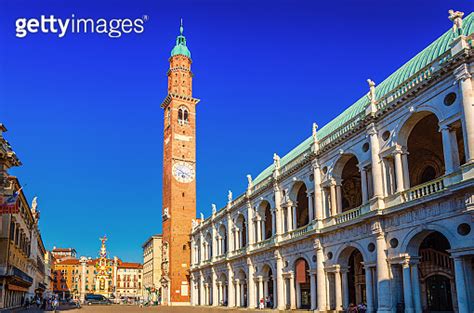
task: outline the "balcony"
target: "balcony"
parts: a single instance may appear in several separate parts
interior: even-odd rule
[[[275,237],[271,237],[271,238],[265,240],[257,243],[254,243],[252,246],[252,250],[255,250],[270,247],[268,246],[273,246],[276,240]]]
[[[307,225],[306,225],[295,230],[291,231],[287,233],[282,236],[282,241],[292,240],[303,236],[312,230],[315,229],[315,221],[312,221],[312,222]]]
[[[445,185],[445,176],[439,178],[423,184],[414,187],[408,190],[403,193],[403,202],[407,202],[420,199],[442,191],[446,188]]]
[[[334,217],[334,221],[336,225],[339,224],[354,220],[367,213],[370,211],[370,206],[369,204],[365,204],[345,212],[343,212],[339,214]]]

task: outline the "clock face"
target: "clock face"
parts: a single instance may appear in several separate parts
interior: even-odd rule
[[[193,181],[195,176],[195,173],[194,166],[191,164],[185,162],[180,162],[174,163],[172,171],[173,175],[177,181],[184,183],[188,183]]]

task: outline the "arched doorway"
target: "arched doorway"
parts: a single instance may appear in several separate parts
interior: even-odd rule
[[[265,308],[273,308],[275,303],[276,295],[276,281],[274,280],[272,268],[266,264],[262,267],[261,274],[261,281],[259,281],[257,303],[263,298],[265,304]]]
[[[236,286],[236,302],[235,302],[237,307],[247,307],[248,303],[248,292],[247,281],[247,277],[246,273],[242,270],[240,270],[236,277],[238,282]]]
[[[438,130],[438,118],[433,113],[427,112],[419,112],[410,119],[405,127],[404,131],[409,133],[406,144],[408,152],[408,168],[410,185],[411,187],[428,182],[445,174],[445,167],[443,151],[442,135]]]
[[[298,190],[296,194],[296,228],[299,228],[309,224],[309,207],[307,191],[306,185],[303,183],[301,183],[297,190]]]
[[[365,270],[362,264],[363,263],[363,259],[362,255],[358,249],[354,249],[349,258],[348,277],[348,301],[349,305],[352,303],[356,305],[362,303],[367,303],[366,294],[365,274]]]
[[[297,309],[311,309],[311,293],[310,280],[311,278],[309,272],[309,263],[303,258],[299,258],[295,263],[295,277],[297,304]]]
[[[224,273],[222,274],[221,274],[217,282],[217,297],[216,301],[218,306],[227,306],[228,304],[228,297],[227,299],[228,291],[228,284],[227,277]]]
[[[421,286],[422,294],[422,301],[424,310],[431,312],[455,312],[453,303],[456,302],[453,296],[453,291],[455,291],[455,284],[454,265],[449,252],[450,244],[446,237],[440,233],[435,231],[426,236],[421,243],[419,249],[419,256],[421,256],[421,260],[419,265]]]
[[[371,299],[368,301],[367,296],[366,275],[366,271],[363,264],[364,260],[363,256],[360,250],[354,247],[349,246],[342,251],[338,259],[339,261],[340,270],[333,275],[340,275],[334,278],[334,302],[332,306],[340,310],[341,308],[347,308],[352,304],[356,305],[364,303],[372,307]],[[370,288],[371,291],[374,288]]]

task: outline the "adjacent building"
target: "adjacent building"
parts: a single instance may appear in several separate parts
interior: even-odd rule
[[[54,248],[52,254],[56,256],[54,260],[52,272],[53,278],[53,293],[58,294],[61,299],[79,299],[83,300],[87,294],[98,294],[103,295],[109,298],[120,298],[124,297],[138,299],[143,297],[143,266],[138,263],[130,263],[124,262],[116,257],[109,257],[106,245],[107,237],[101,239],[101,245],[98,258],[76,257],[76,250],[72,248]]]
[[[368,92],[338,116],[320,129],[314,124],[312,135],[283,157],[274,154],[273,164],[254,178],[247,176],[247,191],[235,198],[229,192],[227,205],[199,223],[195,222],[192,230],[191,301],[193,305],[255,308],[262,299],[268,299],[267,305],[274,309],[309,309],[321,312],[346,310],[352,304],[365,304],[369,313],[407,312],[453,312],[466,313],[474,311],[474,94],[473,86],[474,62],[474,14],[449,11],[453,27],[402,66],[378,85],[369,79]]]
[[[158,301],[163,291],[161,290],[162,270],[162,235],[153,235],[142,245],[143,253],[143,295],[145,299],[155,302]]]
[[[12,167],[22,165],[8,143],[2,135],[7,129],[0,123],[0,309],[10,309],[21,306],[25,300],[36,296],[41,297],[49,292],[47,284],[50,274],[45,265],[45,256],[46,252],[38,225],[40,217],[36,196],[30,206],[18,179],[8,175],[7,170]]]
[[[116,293],[118,298],[140,299],[143,295],[143,265],[138,263],[132,263],[122,262],[118,265],[117,274],[116,289]]]

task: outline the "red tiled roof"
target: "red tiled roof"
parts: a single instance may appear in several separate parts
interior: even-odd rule
[[[142,269],[143,267],[143,265],[139,263],[131,263],[127,262],[123,262],[117,267],[122,268],[127,268],[138,269]]]

